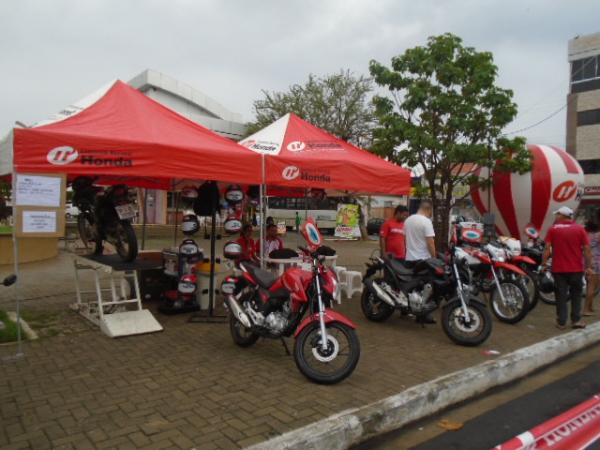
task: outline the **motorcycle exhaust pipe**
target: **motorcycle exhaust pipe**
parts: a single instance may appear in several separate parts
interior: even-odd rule
[[[372,280],[366,280],[365,283],[368,289],[374,291],[377,296],[382,300],[387,303],[391,306],[395,307],[397,305],[396,304],[389,294],[387,293],[379,286]]]
[[[229,308],[232,314],[247,328],[252,328],[252,322],[248,316],[243,310],[233,295],[228,295],[226,298]]]

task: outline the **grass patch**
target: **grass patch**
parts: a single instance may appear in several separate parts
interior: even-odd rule
[[[0,310],[0,321],[6,326],[2,329],[0,329],[0,343],[13,342],[17,340],[17,324],[9,319],[5,311]],[[21,337],[23,340],[27,338],[26,337],[21,327]]]
[[[13,230],[12,226],[0,225],[0,234],[12,234],[12,230]]]
[[[45,328],[56,323],[59,317],[59,313],[55,312],[39,311],[24,310],[21,314],[22,318],[34,329]]]

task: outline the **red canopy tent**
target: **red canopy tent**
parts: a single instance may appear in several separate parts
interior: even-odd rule
[[[374,193],[392,195],[407,195],[410,189],[410,171],[335,137],[303,120],[291,112],[239,143],[265,156],[265,185],[274,186],[331,189],[344,190],[357,193]]]
[[[261,158],[255,153],[226,138],[220,136],[154,101],[135,89],[120,81],[116,81],[100,98],[88,107],[60,121],[31,128],[14,129],[0,144],[0,175],[24,173],[65,173],[71,176],[80,175],[101,176],[100,182],[110,183],[118,180],[134,186],[168,189],[179,179],[212,180],[238,183],[257,184],[261,183]],[[13,230],[15,272],[18,273],[18,258],[17,241]],[[214,232],[211,241],[211,274],[214,274]],[[211,276],[210,296],[212,306],[213,280]]]
[[[172,180],[184,178],[216,180],[239,183],[260,184],[261,159],[254,153],[163,106],[121,81],[117,81],[97,102],[75,115],[59,122],[32,128],[14,129],[11,135],[0,146],[1,171],[5,173],[13,172],[36,172],[67,173],[73,175],[98,175],[110,177],[127,177],[127,184],[168,189]],[[14,170],[9,166],[12,160]]]

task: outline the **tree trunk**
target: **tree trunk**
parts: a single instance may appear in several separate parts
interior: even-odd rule
[[[434,216],[434,228],[436,236],[435,239],[436,251],[445,252],[448,246],[449,236],[449,225],[450,207],[449,203],[444,200],[438,201],[438,204]]]

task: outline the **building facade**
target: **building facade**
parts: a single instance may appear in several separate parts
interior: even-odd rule
[[[568,60],[570,64],[570,87],[567,99],[567,113],[566,150],[577,159],[585,174],[585,189],[581,206],[585,215],[585,219],[600,222],[600,32],[591,35],[579,36],[570,40],[568,46]]]

